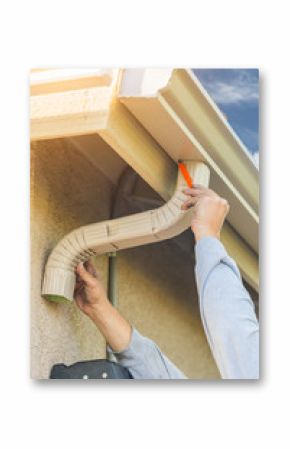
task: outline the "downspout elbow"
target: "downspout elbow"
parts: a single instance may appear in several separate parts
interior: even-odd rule
[[[75,269],[79,262],[84,262],[92,256],[169,239],[186,230],[190,225],[193,212],[192,208],[187,211],[181,210],[181,205],[187,199],[182,190],[187,186],[185,180],[179,170],[175,192],[169,201],[159,208],[111,220],[83,226],[73,231],[63,238],[52,251],[46,264],[42,288],[42,296],[50,301],[61,302],[73,301],[74,290],[76,278]],[[209,168],[202,162],[186,161],[186,167],[194,183],[208,186],[209,180]]]

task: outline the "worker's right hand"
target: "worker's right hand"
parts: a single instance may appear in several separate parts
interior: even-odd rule
[[[196,242],[203,237],[210,236],[220,239],[220,232],[224,222],[225,218],[229,211],[229,205],[226,200],[218,195],[212,190],[199,185],[194,185],[193,188],[187,188],[182,191],[188,196],[188,200],[182,205],[182,209],[185,210],[189,209],[190,207],[194,207],[194,213],[191,225],[191,229],[195,235]]]
[[[74,295],[75,300],[78,306],[85,314],[90,315],[95,306],[103,302],[108,300],[105,289],[102,283],[100,278],[100,274],[96,271],[91,261],[88,261],[84,264],[80,263],[76,269],[76,273],[77,277],[75,290]]]

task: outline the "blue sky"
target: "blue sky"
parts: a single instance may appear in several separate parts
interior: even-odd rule
[[[254,158],[258,166],[259,146],[259,71],[256,69],[193,69],[194,73],[199,79],[210,95],[227,117],[228,121]]]

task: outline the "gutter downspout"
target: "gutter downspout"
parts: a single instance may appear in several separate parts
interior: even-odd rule
[[[50,301],[61,302],[73,301],[76,276],[75,269],[79,262],[83,262],[93,256],[160,241],[174,237],[187,229],[190,225],[193,213],[193,207],[187,211],[180,210],[181,204],[186,200],[186,196],[182,191],[187,185],[183,175],[178,171],[177,185],[174,194],[168,202],[159,208],[123,217],[83,226],[71,232],[60,241],[50,254],[45,269],[42,290],[42,296]],[[186,167],[194,183],[208,186],[210,173],[209,168],[202,162],[186,161]]]
[[[118,253],[114,252],[113,253],[109,253],[108,258],[108,296],[109,300],[116,309],[117,305],[118,298],[117,287],[117,254]],[[115,357],[107,348],[106,353],[106,358],[111,361],[115,361]]]

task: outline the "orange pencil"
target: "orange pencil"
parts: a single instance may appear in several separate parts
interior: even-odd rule
[[[191,177],[186,168],[185,164],[179,161],[178,163],[179,169],[180,169],[187,184],[189,188],[191,188],[193,187],[193,183]]]

